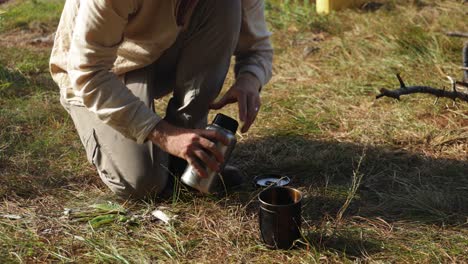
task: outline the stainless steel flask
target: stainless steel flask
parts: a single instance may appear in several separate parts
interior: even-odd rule
[[[224,145],[223,143],[219,142],[215,142],[217,149],[223,154],[224,158],[224,164],[222,164],[221,169],[223,169],[233,150],[237,141],[235,136],[238,126],[238,122],[235,120],[225,115],[221,114],[217,114],[212,124],[209,125],[205,128],[208,130],[216,130],[224,135],[228,139],[229,143],[228,145]],[[211,193],[219,176],[217,172],[210,169],[206,166],[202,164],[206,169],[208,173],[208,177],[204,178],[201,178],[191,165],[187,166],[187,167],[180,180],[187,185],[198,190],[203,193]]]

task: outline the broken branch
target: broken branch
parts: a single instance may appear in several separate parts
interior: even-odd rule
[[[380,94],[376,96],[376,100],[382,97],[388,97],[393,98],[399,100],[402,95],[406,95],[418,93],[429,94],[433,95],[439,98],[449,98],[453,100],[458,99],[462,101],[468,102],[468,94],[460,92],[455,89],[451,91],[447,91],[443,89],[440,89],[427,86],[406,86],[403,81],[400,75],[397,73],[397,77],[400,83],[400,88],[395,90],[389,90],[385,88],[380,89]],[[464,86],[468,84],[461,82],[456,82],[456,85],[460,83]]]
[[[464,46],[462,52],[463,61],[464,73],[464,81],[467,82],[468,82],[468,41],[464,43]]]
[[[468,38],[468,33],[462,32],[450,31],[445,33],[447,34],[445,35],[452,37],[457,37]]]
[[[459,81],[456,81],[455,84],[461,86],[468,88],[468,83]]]

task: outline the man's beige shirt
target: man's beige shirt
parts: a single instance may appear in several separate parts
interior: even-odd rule
[[[50,62],[50,71],[55,82],[59,85],[61,92],[61,100],[68,104],[84,106],[96,114],[98,118],[127,137],[142,143],[161,118],[130,92],[118,76],[130,71],[145,67],[158,59],[175,41],[182,28],[176,24],[176,7],[179,0],[67,0],[62,15],[56,35]],[[236,73],[249,72],[255,75],[264,86],[271,78],[272,56],[272,49],[269,38],[270,34],[266,27],[264,15],[264,0],[242,0],[242,21],[240,38],[236,52]]]

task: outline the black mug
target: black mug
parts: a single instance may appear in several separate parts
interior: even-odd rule
[[[269,248],[282,249],[288,249],[292,247],[295,241],[301,237],[301,209],[302,193],[298,190],[293,188],[276,186],[267,189],[261,192],[258,198],[260,202],[259,219],[260,230],[262,239]]]

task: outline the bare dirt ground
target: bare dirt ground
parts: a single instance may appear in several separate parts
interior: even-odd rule
[[[45,33],[40,31],[24,30],[18,30],[10,32],[1,34],[0,42],[0,46],[9,48],[14,47],[19,47],[31,49],[35,49],[52,48],[54,33]]]

